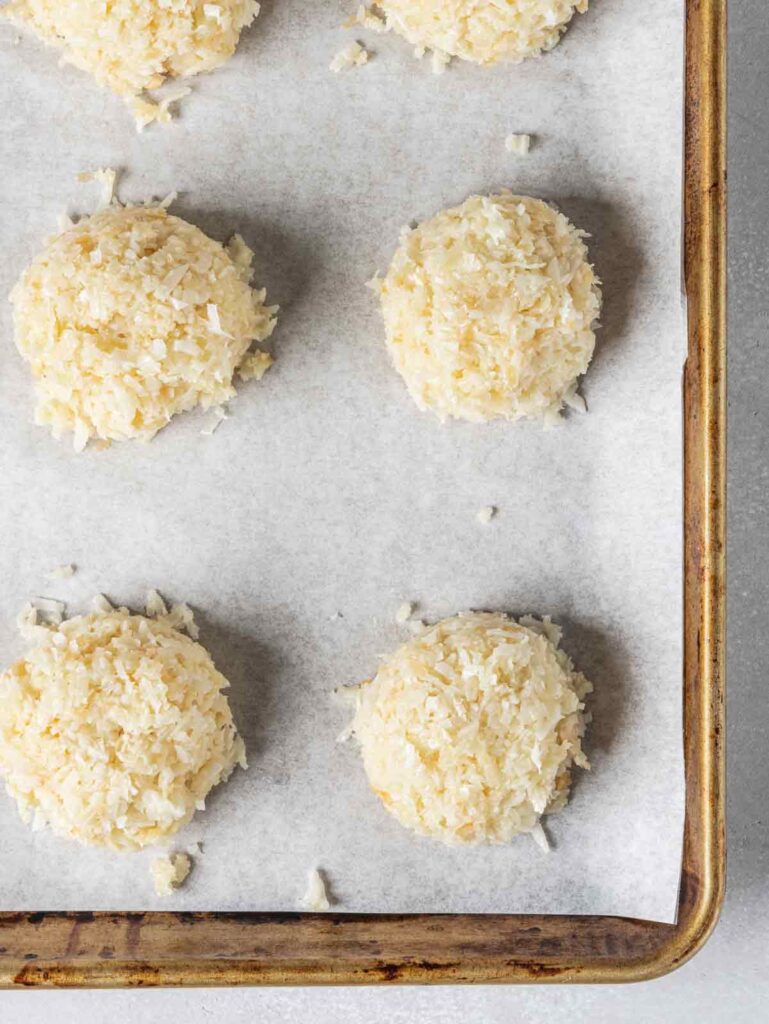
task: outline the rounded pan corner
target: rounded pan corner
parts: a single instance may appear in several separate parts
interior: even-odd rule
[[[676,971],[699,953],[711,937],[718,923],[724,899],[725,889],[723,882],[723,872],[720,865],[716,878],[703,891],[691,909],[660,944],[658,948],[627,980],[632,981],[649,981],[659,979]]]

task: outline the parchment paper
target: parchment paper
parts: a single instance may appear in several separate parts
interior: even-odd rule
[[[84,213],[96,203],[95,188],[76,185],[77,172],[103,166],[124,167],[123,199],[181,191],[174,209],[222,241],[237,229],[257,252],[257,279],[282,309],[272,348],[278,360],[262,382],[242,386],[229,419],[212,437],[201,436],[205,416],[180,417],[149,446],[126,444],[78,455],[33,425],[30,377],[13,347],[9,306],[1,310],[0,441],[0,649],[5,666],[24,650],[12,621],[30,596],[61,597],[75,613],[98,591],[138,608],[148,585],[196,607],[204,641],[232,683],[231,700],[250,753],[251,769],[234,775],[173,847],[205,841],[187,885],[169,901],[155,899],[146,868],[151,856],[90,851],[23,826],[10,799],[0,798],[0,906],[9,909],[294,909],[311,865],[325,869],[339,910],[609,913],[673,921],[680,866],[683,807],[681,727],[681,378],[685,333],[680,294],[682,2],[597,0],[544,59],[491,71],[457,63],[439,78],[398,37],[364,36],[374,54],[368,66],[335,76],[327,68],[333,54],[355,37],[338,26],[356,4],[270,1],[229,66],[194,83],[178,123],[137,134],[121,102],[6,25],[0,34],[2,124],[0,292],[5,296],[64,208]],[[327,696],[335,686],[363,679],[406,633],[393,619],[404,599],[429,621],[470,607],[551,615],[565,627],[564,646],[595,685],[588,749],[594,770],[578,774],[570,806],[546,824],[555,849],[546,856],[525,836],[507,848],[449,849],[406,833],[369,792],[355,746],[334,743],[349,715]],[[535,424],[445,425],[416,409],[388,361],[376,299],[363,283],[388,263],[402,225],[500,185],[553,200],[593,237],[589,248],[605,287],[603,329],[583,390],[591,411],[547,432]],[[513,130],[537,137],[527,159],[506,153],[503,138]],[[49,582],[44,574],[64,561],[80,567],[72,580]],[[491,503],[498,517],[484,528],[475,513]]]

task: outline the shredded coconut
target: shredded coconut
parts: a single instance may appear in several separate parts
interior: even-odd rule
[[[56,567],[48,572],[47,575],[49,579],[63,579],[70,578],[76,573],[76,566],[72,564],[65,564]]]
[[[414,635],[419,635],[427,629],[427,623],[421,619],[410,619],[407,623],[409,631]]]
[[[201,434],[207,436],[213,435],[224,420],[228,419],[228,413],[224,407],[218,406],[211,411],[211,418],[204,428],[201,429]]]
[[[530,834],[535,843],[543,852],[548,853],[550,850],[550,845],[545,832],[540,822],[538,822],[531,830]]]
[[[396,613],[396,622],[401,624],[406,623],[413,613],[414,607],[413,602],[404,602],[399,607]]]
[[[377,6],[385,13],[386,27],[398,33],[419,50],[427,49],[490,66],[500,61],[519,62],[554,47],[576,11],[587,11],[588,0],[379,0]]]
[[[496,514],[497,510],[495,506],[486,506],[478,511],[476,518],[482,525],[488,525]]]
[[[589,262],[583,236],[563,215],[541,200],[504,193],[492,196],[472,196],[458,207],[447,209],[412,230],[406,228],[386,276],[371,283],[379,295],[390,355],[419,408],[430,409],[442,419],[454,417],[476,422],[505,418],[556,416],[590,362],[595,344],[594,328],[600,311],[600,285]]]
[[[335,55],[329,66],[332,72],[339,72],[362,66],[368,62],[370,55],[368,51],[358,42],[352,42],[346,46]]]
[[[53,237],[24,273],[12,293],[17,348],[33,370],[37,391],[36,423],[50,426],[56,438],[71,430],[77,451],[91,440],[149,439],[176,414],[200,405],[204,409],[216,408],[234,395],[233,376],[238,370],[251,377],[261,376],[273,360],[265,353],[249,351],[253,342],[266,340],[274,330],[276,307],[265,306],[265,291],[252,291],[248,283],[252,253],[241,240],[229,252],[194,226],[158,207],[111,205]]]
[[[24,657],[0,675],[0,769],[8,792],[16,801],[22,818],[37,828],[48,824],[57,835],[122,850],[135,849],[167,839],[203,808],[210,789],[227,778],[237,764],[246,767],[244,743],[236,732],[226,695],[227,681],[216,669],[207,650],[174,628],[174,612],[152,619],[105,605],[104,609],[73,618],[42,632]]]
[[[308,909],[314,912],[323,912],[330,910],[330,904],[325,883],[322,876],[317,868],[312,868],[308,874],[307,888],[301,902]]]
[[[32,603],[39,617],[42,616],[43,620],[46,625],[59,625],[63,620],[66,609],[65,603],[59,600],[39,597],[33,599]]]
[[[151,862],[150,871],[155,891],[158,896],[168,896],[183,883],[190,873],[191,865],[191,860],[189,856],[183,853],[177,853],[170,856],[166,855],[155,859]]]
[[[168,615],[168,610],[165,602],[157,590],[152,589],[148,591],[145,601],[145,614],[149,617],[163,617]]]
[[[505,139],[505,149],[509,152],[518,155],[528,155],[531,143],[531,135],[523,133],[511,133]]]
[[[32,30],[45,42],[61,50],[63,60],[93,75],[97,81],[125,98],[140,128],[154,120],[170,120],[169,106],[190,90],[170,92],[157,103],[141,94],[160,88],[167,79],[190,76],[211,70],[225,63],[233,55],[241,32],[259,14],[259,4],[253,0],[220,0],[215,4],[169,0],[114,0],[108,4],[94,0],[64,3],[59,0],[9,0],[0,13],[16,24]]]
[[[92,172],[83,172],[77,175],[77,180],[82,183],[96,181],[102,185],[103,192],[101,200],[97,208],[99,210],[110,206],[115,199],[115,193],[117,178],[117,171],[112,168],[102,168]],[[72,221],[66,226],[72,226]]]
[[[28,642],[35,642],[46,639],[48,635],[48,628],[39,622],[37,610],[31,602],[27,602],[20,611],[16,619],[16,626],[22,639]]]
[[[375,677],[361,685],[353,725],[369,783],[386,807],[405,827],[448,843],[506,843],[519,833],[534,833],[542,814],[562,808],[568,799],[571,766],[590,767],[580,745],[586,722],[583,699],[593,688],[547,635],[549,624],[522,625],[502,614],[468,613],[445,620],[403,645],[382,662]]]
[[[172,107],[193,91],[188,87],[180,87],[168,91],[165,95],[155,100],[151,100],[136,96],[127,99],[127,105],[134,118],[137,130],[140,134],[148,125],[154,122],[163,124],[168,123],[173,119]]]
[[[451,56],[447,53],[441,50],[433,50],[431,57],[431,70],[435,75],[443,74],[451,60]]]
[[[355,13],[343,23],[342,28],[355,28],[359,26],[366,29],[380,34],[388,31],[385,19],[370,7],[363,5],[359,5]]]
[[[193,640],[197,640],[199,636],[199,630],[194,619],[194,614],[191,608],[185,603],[174,603],[167,614],[166,621],[176,629],[186,632]]]
[[[575,382],[567,391],[564,395],[564,405],[569,408],[578,413],[583,414],[587,412],[587,405],[583,396],[577,392],[577,382]]]
[[[247,354],[240,363],[237,370],[238,377],[244,382],[251,380],[260,380],[272,364],[274,360],[270,354],[263,351],[256,350]]]

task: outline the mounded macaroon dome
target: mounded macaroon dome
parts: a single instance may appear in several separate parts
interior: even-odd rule
[[[36,827],[49,826],[56,834],[88,844],[128,850],[165,840],[190,820],[213,786],[225,780],[237,764],[246,767],[244,743],[237,733],[224,690],[229,686],[204,648],[172,625],[176,612],[153,619],[116,608],[73,618],[47,630],[36,626],[40,638],[24,657],[0,675],[0,773],[24,820]]]
[[[547,620],[522,619],[519,623],[502,614],[468,613],[444,620],[405,643],[383,661],[374,677],[360,685],[352,730],[359,743],[368,782],[391,814],[412,831],[452,844],[507,843],[517,834],[535,831],[541,815],[561,808],[567,802],[572,764],[590,767],[580,745],[585,726],[583,697],[593,688],[558,647],[561,632]]]
[[[501,61],[518,62],[554,48],[575,12],[585,12],[588,7],[588,0],[473,0],[379,0],[377,5],[385,12],[387,25],[406,38],[412,45],[485,65],[491,65]]]
[[[601,306],[599,283],[588,258],[583,234],[566,217],[544,201],[505,192],[490,196],[473,195],[460,205],[443,211],[411,230],[405,229],[386,275],[373,283],[380,299],[388,347],[395,366],[420,409],[434,411],[442,420],[451,417],[477,422],[500,418],[551,417],[574,399],[578,377],[587,370],[596,344],[594,330]]]
[[[168,78],[194,75],[218,67],[231,57],[237,45],[241,30],[252,22],[259,12],[259,4],[252,0],[186,0],[182,3],[153,0],[81,0],[9,0],[1,12],[18,25],[30,28],[47,43],[63,51],[64,60],[89,73],[101,84],[128,98],[158,87]]]
[[[81,450],[91,438],[112,441],[136,438],[147,441],[176,414],[200,405],[205,409],[219,405],[234,396],[233,376],[260,377],[273,361],[266,352],[248,352],[253,342],[268,339],[274,327],[276,307],[265,307],[265,292],[250,289],[252,251],[236,235],[226,249],[192,225],[157,206],[110,206],[51,237],[12,291],[16,345],[33,373],[37,400],[35,422],[51,427],[55,437],[72,430],[76,449]]]

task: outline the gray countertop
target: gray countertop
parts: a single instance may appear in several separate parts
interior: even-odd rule
[[[8,1024],[84,1020],[91,1024],[116,1020],[131,1023],[164,1019],[249,1021],[292,1018],[298,1022],[369,1022],[447,1024],[460,1021],[525,1024],[546,1019],[554,1024],[591,1019],[596,1022],[684,1021],[743,1022],[766,1019],[769,993],[769,763],[765,748],[769,732],[769,707],[765,667],[769,662],[769,517],[766,497],[769,486],[769,405],[766,396],[769,373],[769,245],[769,204],[766,187],[769,164],[769,77],[765,58],[769,43],[769,10],[765,0],[741,0],[732,4],[730,34],[730,111],[729,540],[728,760],[729,862],[727,898],[721,921],[707,947],[679,972],[658,981],[627,987],[380,989],[329,989],[31,993],[0,993],[0,1018]]]

